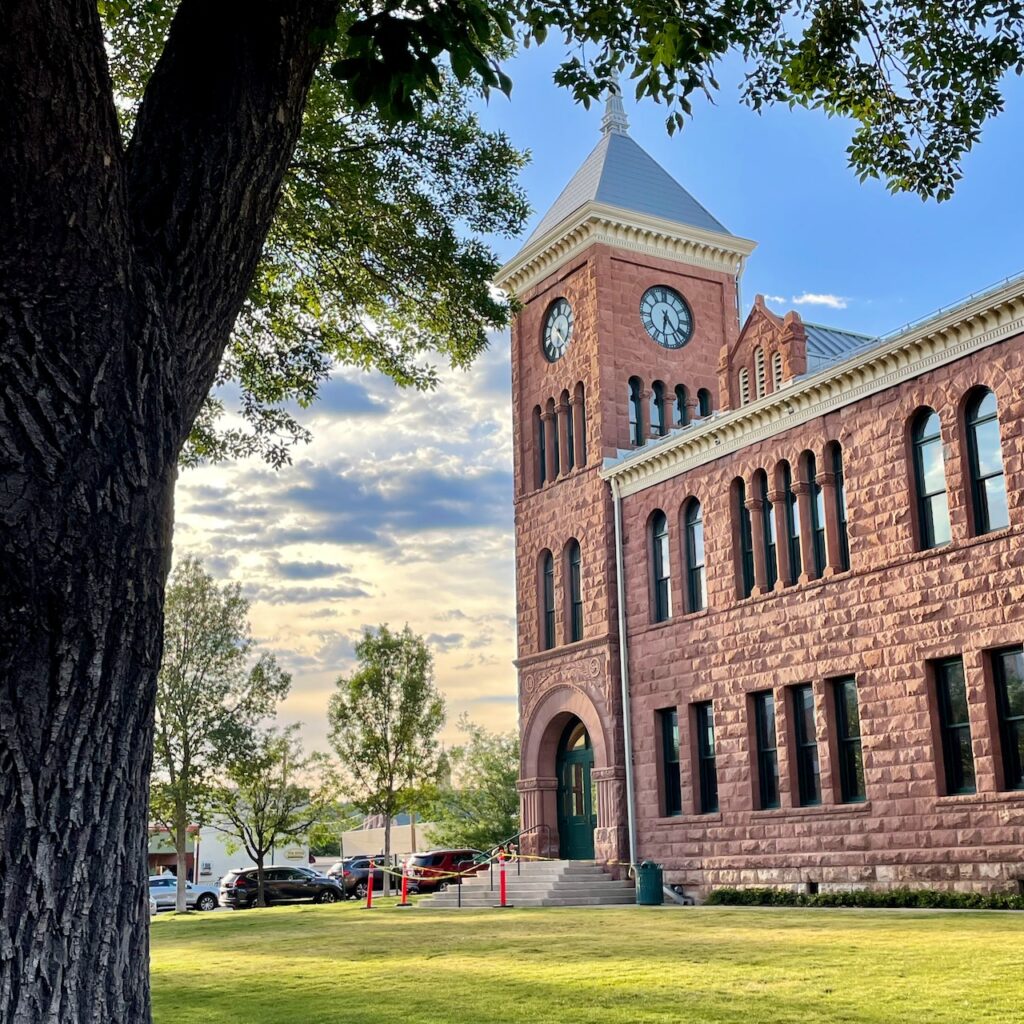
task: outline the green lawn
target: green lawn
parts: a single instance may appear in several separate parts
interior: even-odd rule
[[[369,913],[352,904],[159,917],[151,927],[155,1024],[486,1024],[490,1022],[571,1024],[652,1022],[710,1024],[881,1022],[971,1024],[1021,1021],[1023,914],[904,911],[640,908],[451,911],[395,910],[384,901]]]

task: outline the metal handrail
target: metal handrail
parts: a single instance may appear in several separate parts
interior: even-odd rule
[[[494,876],[493,867],[495,855],[502,851],[507,850],[511,844],[516,843],[516,858],[517,876],[521,876],[521,869],[522,859],[518,854],[521,845],[519,841],[525,835],[542,831],[546,836],[546,848],[550,847],[551,831],[550,826],[545,823],[539,823],[524,829],[520,830],[493,847],[485,854],[489,863],[489,879],[490,891],[494,890]]]

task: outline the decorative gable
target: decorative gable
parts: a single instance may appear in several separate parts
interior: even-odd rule
[[[791,311],[781,317],[766,307],[763,295],[756,295],[753,307],[734,344],[722,347],[718,369],[721,408],[735,409],[779,389],[793,379],[807,372],[807,338],[804,325],[798,313]]]

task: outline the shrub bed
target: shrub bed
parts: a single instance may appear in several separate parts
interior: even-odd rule
[[[712,891],[704,902],[710,905],[745,906],[898,908],[986,910],[1024,910],[1024,895],[1007,892],[985,894],[928,889],[850,890],[808,894],[782,889],[756,888],[720,888]]]

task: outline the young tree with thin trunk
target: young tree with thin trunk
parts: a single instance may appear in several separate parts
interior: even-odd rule
[[[857,173],[883,178],[894,189],[947,197],[985,120],[1002,110],[1001,78],[1024,67],[1024,18],[1019,0],[962,5],[956,19],[933,0],[729,0],[725,3],[520,0],[390,0],[376,5],[310,0],[4,0],[0,5],[0,1019],[6,1024],[148,1021],[146,842],[148,785],[175,478],[179,462],[254,450],[279,465],[302,434],[284,401],[310,402],[333,362],[381,369],[400,383],[429,386],[437,380],[424,356],[433,350],[463,367],[486,345],[486,330],[507,324],[512,305],[488,291],[498,261],[484,236],[519,232],[527,209],[511,179],[523,158],[499,136],[488,141],[463,99],[511,84],[497,62],[515,41],[560,33],[570,50],[555,78],[589,103],[625,71],[637,93],[669,102],[674,126],[695,93],[714,90],[716,62],[734,49],[754,65],[743,92],[754,106],[787,101],[850,117],[858,126],[849,157]],[[245,428],[219,426],[215,384],[239,384]]]
[[[258,721],[272,714],[290,688],[290,676],[281,670],[272,655],[266,653],[250,664],[254,644],[247,619],[249,606],[237,584],[220,587],[195,558],[182,561],[171,574],[165,600],[164,651],[157,684],[153,776],[151,783],[151,816],[169,829],[177,856],[177,911],[187,910],[187,826],[204,821],[218,772],[246,746]]]
[[[354,648],[359,668],[348,677],[340,677],[328,708],[330,739],[348,781],[347,792],[352,804],[365,813],[383,816],[385,833],[384,857],[391,858],[391,825],[393,817],[416,801],[423,788],[437,781],[439,745],[437,737],[445,719],[444,701],[434,686],[432,657],[425,641],[407,627],[397,634],[384,625],[375,630],[367,630]],[[384,873],[385,893],[390,890],[390,877]]]
[[[257,906],[265,907],[265,863],[267,855],[284,840],[307,835],[330,799],[329,773],[321,756],[305,754],[298,732],[298,725],[293,725],[282,730],[270,729],[256,733],[247,748],[238,750],[228,763],[224,778],[213,799],[211,825],[237,843],[257,866],[258,891]]]

